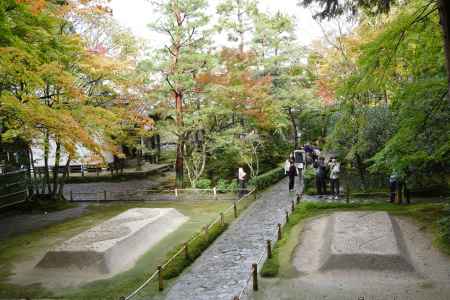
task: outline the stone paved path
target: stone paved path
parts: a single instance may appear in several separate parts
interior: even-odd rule
[[[276,223],[283,223],[285,215],[285,210],[290,208],[291,200],[295,197],[295,193],[288,193],[288,181],[284,179],[261,194],[259,198],[242,214],[238,220],[231,225],[229,229],[218,238],[196,261],[190,269],[181,275],[168,293],[166,299],[171,300],[186,300],[223,299],[230,300],[239,293],[246,283],[251,267],[265,251],[267,239],[276,240]]]

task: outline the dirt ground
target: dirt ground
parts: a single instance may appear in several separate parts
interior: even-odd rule
[[[321,269],[324,246],[327,242],[325,236],[327,236],[327,219],[331,216],[326,216],[310,220],[305,223],[298,237],[298,244],[291,253],[285,253],[289,256],[288,265],[280,267],[280,277],[273,279],[262,279],[260,285],[260,291],[252,293],[249,298],[254,300],[271,299],[325,299],[329,300],[358,299],[363,296],[365,300],[372,299],[394,299],[398,300],[409,299],[450,300],[450,258],[437,250],[432,244],[431,234],[425,231],[411,220],[406,218],[393,217],[393,222],[397,223],[401,242],[405,244],[402,250],[412,266],[412,270],[397,270],[393,268],[379,270],[359,268],[341,268],[329,270]]]

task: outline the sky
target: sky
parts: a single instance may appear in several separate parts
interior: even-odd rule
[[[154,20],[153,8],[149,0],[111,0],[110,6],[113,10],[113,15],[122,26],[130,29],[137,36],[145,39],[153,43],[159,43],[159,37],[150,31],[147,25]],[[303,45],[308,45],[314,40],[323,38],[323,32],[318,24],[312,17],[313,14],[309,8],[304,8],[297,5],[297,0],[259,0],[259,8],[267,12],[274,12],[279,10],[295,17],[297,24],[297,35],[299,43]],[[213,14],[215,12],[214,8],[220,0],[209,0],[210,7],[209,11]],[[335,24],[328,22],[323,22],[323,26],[327,31],[335,28]]]

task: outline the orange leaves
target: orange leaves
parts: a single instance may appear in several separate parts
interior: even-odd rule
[[[16,3],[21,3],[25,4],[30,5],[30,10],[33,15],[36,15],[40,13],[47,5],[47,1],[45,0],[16,0]]]
[[[335,96],[334,90],[333,89],[325,80],[319,79],[315,81],[317,88],[316,94],[323,100],[323,104],[328,106],[334,104]]]
[[[252,120],[256,122],[257,126],[264,127],[269,127],[273,125],[269,114],[272,110],[271,106],[273,105],[270,93],[272,84],[272,80],[270,76],[257,76],[254,69],[256,63],[254,53],[242,53],[233,49],[224,49],[220,55],[222,65],[221,69],[209,74],[203,74],[198,78],[198,82],[205,85],[209,82],[212,86],[212,90],[215,98],[221,101],[222,105],[229,108],[233,111],[248,117]]]

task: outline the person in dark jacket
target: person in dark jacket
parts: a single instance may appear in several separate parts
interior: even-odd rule
[[[295,178],[298,174],[298,171],[295,165],[293,160],[290,160],[290,164],[289,169],[287,173],[287,174],[289,178],[289,192],[293,191],[294,190]]]
[[[316,183],[317,193],[318,195],[322,195],[326,194],[326,167],[324,157],[319,157],[319,158],[315,165],[316,171]]]
[[[395,171],[393,171],[389,178],[390,197],[390,203],[394,203],[395,201],[397,189],[398,179],[398,173]]]

